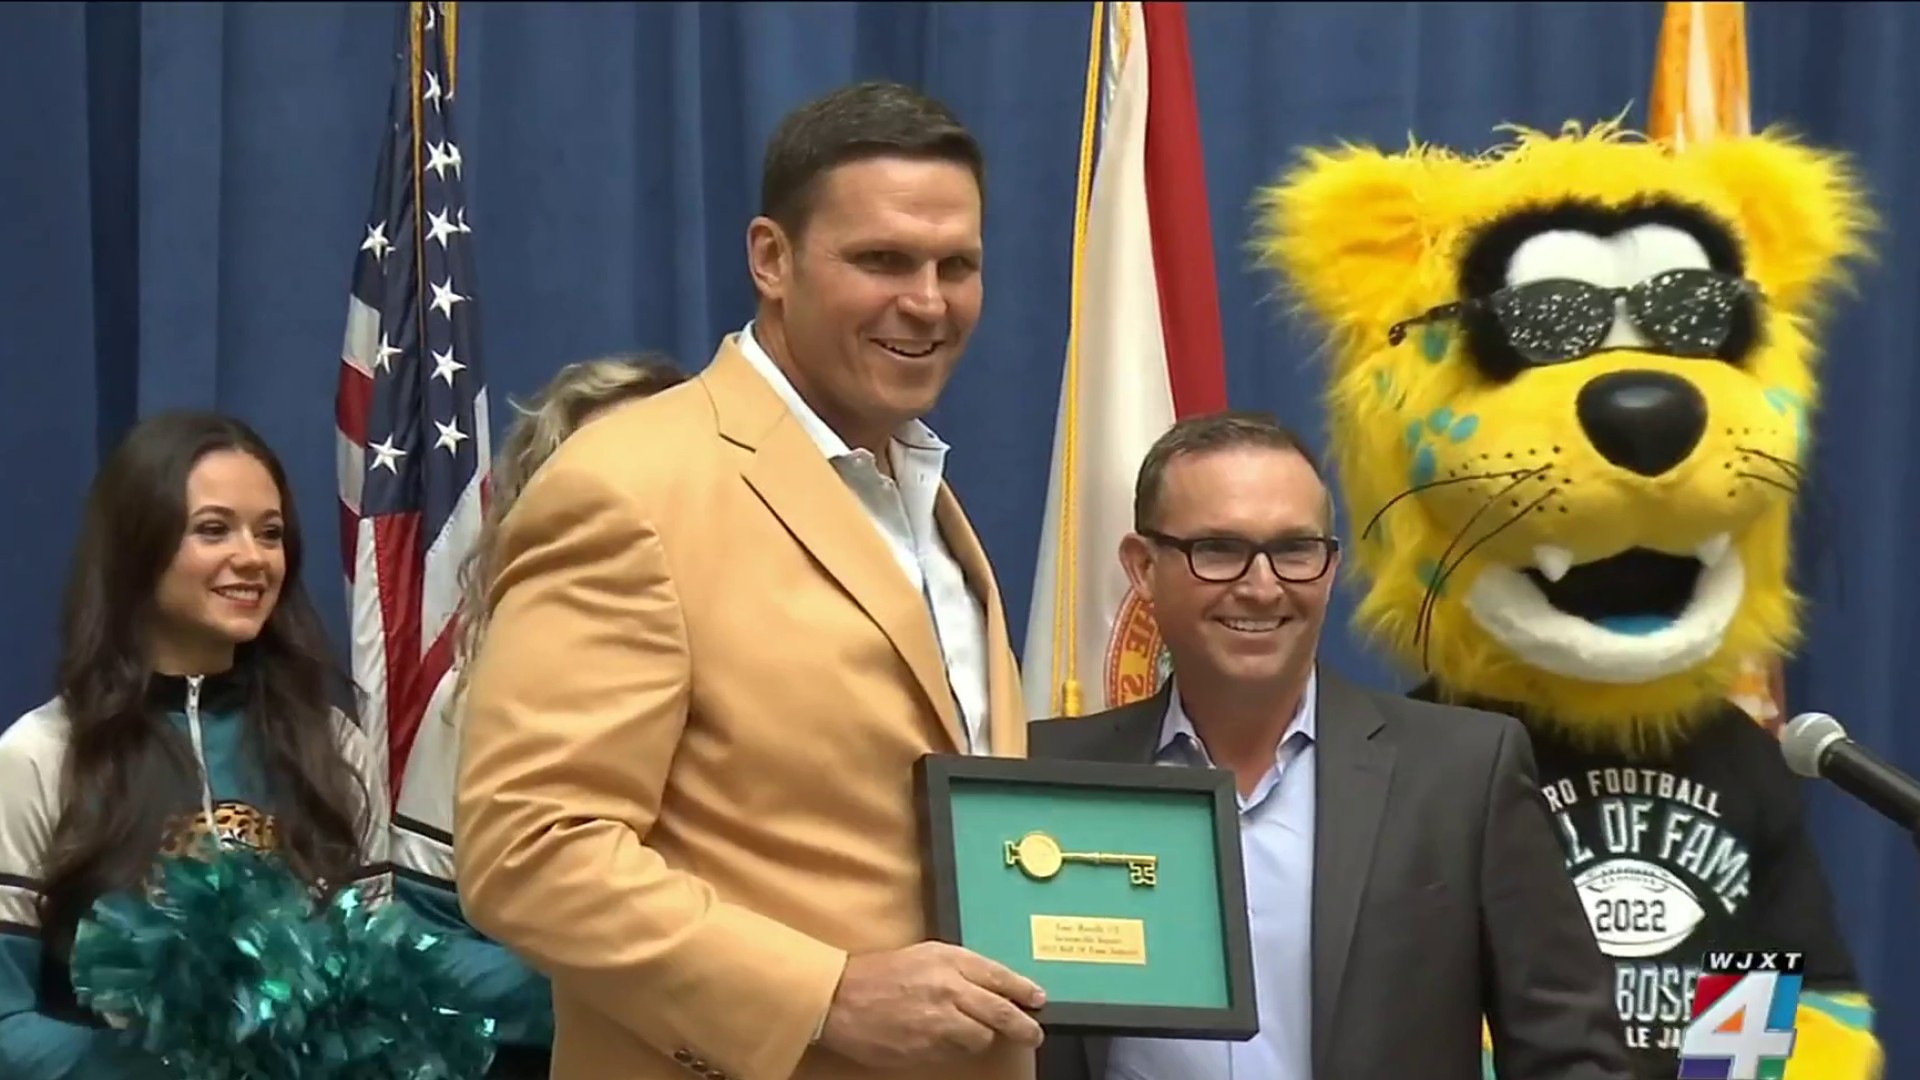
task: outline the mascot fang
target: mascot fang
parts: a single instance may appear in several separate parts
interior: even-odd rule
[[[1709,948],[1802,952],[1804,981],[1788,1078],[1856,1080],[1878,1076],[1882,1054],[1803,819],[1798,785],[1772,737],[1727,700],[1743,659],[1795,645],[1800,606],[1789,584],[1790,523],[1808,452],[1808,412],[1817,399],[1814,322],[1873,221],[1846,163],[1775,133],[1705,142],[1679,152],[1605,124],[1553,134],[1519,130],[1510,144],[1477,158],[1417,145],[1397,155],[1355,145],[1314,151],[1260,198],[1256,251],[1325,333],[1331,443],[1344,498],[1362,532],[1352,550],[1361,628],[1427,677],[1414,695],[1503,711],[1526,723],[1569,871],[1613,970],[1621,1023],[1646,1078],[1672,1080],[1701,965]]]

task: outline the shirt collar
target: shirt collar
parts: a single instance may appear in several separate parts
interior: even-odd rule
[[[1162,724],[1156,754],[1164,754],[1178,743],[1205,757],[1204,747],[1184,709],[1176,683],[1169,688],[1169,705]],[[1276,747],[1276,762],[1291,741],[1297,736],[1310,743],[1317,740],[1317,669],[1313,669],[1299,705],[1289,725]]]
[[[854,450],[808,405],[756,338],[753,323],[749,322],[739,333],[737,344],[748,363],[770,386],[799,422],[810,438],[830,461],[838,462],[844,459],[865,459],[870,457],[865,450]],[[894,443],[907,449],[944,455],[949,448],[924,422],[914,419],[902,425],[893,435]]]

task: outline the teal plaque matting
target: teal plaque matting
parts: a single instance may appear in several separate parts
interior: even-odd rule
[[[1167,1037],[1245,1039],[1257,1031],[1237,806],[1230,773],[1206,768],[930,755],[916,769],[928,873],[929,915],[936,936],[991,958],[1039,983],[1049,998],[1038,1019],[1049,1028]]]

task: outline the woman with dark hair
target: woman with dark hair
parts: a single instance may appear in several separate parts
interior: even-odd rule
[[[158,1063],[108,1037],[103,1020],[77,1002],[67,968],[76,927],[100,897],[139,886],[160,855],[185,853],[205,838],[277,853],[298,876],[322,893],[355,886],[377,903],[391,886],[385,874],[388,817],[384,786],[360,729],[329,703],[348,700],[331,664],[322,627],[301,585],[302,538],[283,469],[263,440],[238,420],[199,411],[156,416],[137,426],[104,464],[90,492],[65,599],[56,697],[0,732],[0,1075],[11,1080],[103,1080],[150,1075]]]

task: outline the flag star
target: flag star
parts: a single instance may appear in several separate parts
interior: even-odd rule
[[[427,81],[427,88],[423,95],[423,100],[434,104],[435,108],[439,108],[442,94],[442,90],[435,72],[429,70],[424,73]]]
[[[378,443],[370,443],[368,448],[375,453],[376,459],[369,469],[385,468],[397,475],[399,459],[406,455],[405,451],[394,446],[390,436]]]
[[[452,140],[441,143],[427,143],[430,157],[426,167],[434,172],[438,178],[445,180],[445,167],[452,166],[457,177],[462,175],[462,157],[458,147]]]
[[[456,418],[446,423],[434,421],[435,426],[439,433],[435,444],[436,448],[446,448],[450,453],[457,454],[459,442],[469,436],[459,430]]]
[[[436,24],[436,19],[437,5],[433,4],[428,4],[425,9],[425,16],[424,29],[430,30],[435,28]]]
[[[443,352],[433,352],[432,356],[435,366],[431,378],[444,378],[450,388],[453,384],[453,377],[456,372],[467,367],[454,359],[452,346]]]
[[[429,231],[430,238],[441,243],[442,247],[446,248],[446,237],[462,232],[459,225],[450,221],[445,213],[429,213],[430,224]]]
[[[466,223],[464,206],[455,209],[454,217],[454,221],[459,231],[464,234],[472,232],[471,227]]]
[[[373,369],[377,371],[386,370],[391,370],[391,362],[393,358],[400,355],[403,351],[390,345],[387,334],[383,332],[381,336],[380,344],[373,362]]]
[[[450,278],[445,283],[431,285],[432,293],[432,298],[429,306],[439,310],[450,319],[453,304],[469,299],[454,292]]]
[[[377,260],[381,259],[387,251],[391,250],[392,244],[384,235],[385,221],[368,227],[367,234],[359,250],[373,252]]]

